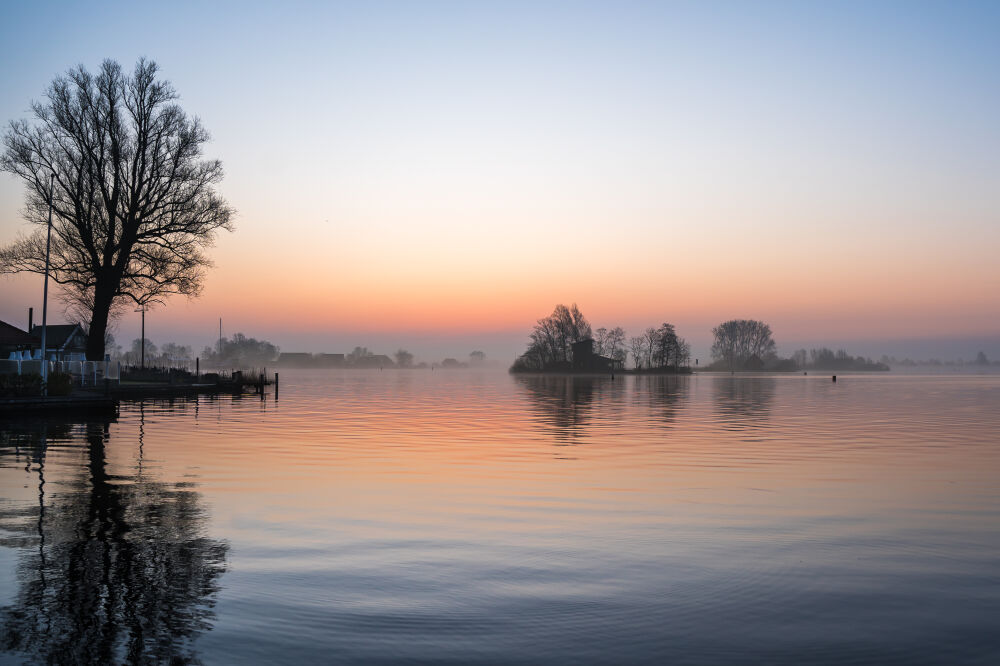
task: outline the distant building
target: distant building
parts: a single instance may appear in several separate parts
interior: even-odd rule
[[[12,353],[19,353],[25,351],[31,351],[37,344],[37,340],[27,332],[0,320],[0,359],[8,359]]]
[[[46,334],[46,355],[49,360],[62,361],[79,361],[86,360],[86,353],[88,337],[84,331],[81,324],[49,325],[44,327],[37,325],[30,330],[31,336],[35,339],[33,349],[41,349],[41,342],[43,327]]]
[[[330,368],[341,368],[345,366],[345,355],[341,353],[322,353],[315,356],[317,367]]]
[[[299,352],[283,352],[279,354],[276,362],[279,366],[286,367],[295,367],[299,368],[314,367],[315,363],[313,355],[309,353]]]
[[[622,370],[624,366],[623,361],[600,355],[594,353],[593,348],[594,340],[589,338],[572,343],[572,370],[576,372],[608,373]]]

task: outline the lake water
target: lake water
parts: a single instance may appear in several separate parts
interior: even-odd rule
[[[987,376],[819,376],[527,377],[476,371],[282,372],[280,399],[251,397],[123,404],[117,422],[0,421],[0,662],[104,663],[149,660],[215,664],[336,662],[519,663],[1000,663],[1000,376]]]

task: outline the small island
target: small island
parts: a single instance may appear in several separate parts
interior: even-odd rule
[[[677,334],[674,325],[668,323],[646,329],[639,335],[627,339],[622,327],[593,329],[575,303],[569,307],[559,304],[549,316],[538,320],[531,333],[527,350],[515,360],[509,371],[513,373],[642,374],[692,374],[690,344]],[[889,371],[889,365],[861,356],[852,356],[842,349],[835,352],[825,347],[808,351],[799,348],[789,359],[780,357],[769,325],[760,320],[732,319],[713,328],[712,362],[699,370],[711,372],[793,372],[813,370],[824,371]],[[625,367],[630,357],[632,367]]]

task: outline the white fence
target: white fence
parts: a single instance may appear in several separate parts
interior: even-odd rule
[[[70,374],[74,384],[82,386],[96,386],[106,378],[110,380],[120,381],[121,365],[118,361],[47,361],[49,374],[57,372]],[[43,361],[39,360],[0,360],[0,374],[41,374]]]

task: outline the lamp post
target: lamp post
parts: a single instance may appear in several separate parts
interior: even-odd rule
[[[141,327],[141,336],[140,340],[141,348],[141,369],[145,368],[144,360],[145,358],[145,335],[144,331],[145,329],[144,325],[145,313],[148,307],[144,302],[135,312],[142,312],[141,319],[142,322]]]
[[[50,255],[52,220],[53,199],[54,185],[54,173],[50,175],[50,182],[48,202],[48,212],[47,235],[45,269],[44,275],[43,296],[42,328],[41,343],[41,362],[42,390],[43,396],[47,396],[48,365],[46,357],[47,353],[46,345],[47,321],[47,301]]]

